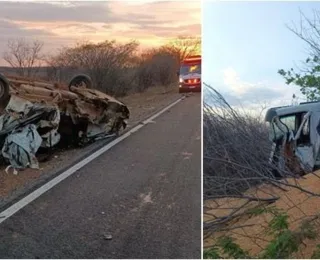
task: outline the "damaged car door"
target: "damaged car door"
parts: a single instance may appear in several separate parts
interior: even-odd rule
[[[298,111],[300,112],[277,115],[273,116],[270,122],[270,138],[273,142],[271,154],[269,160],[270,162],[275,164],[278,169],[283,170],[289,169],[292,172],[297,174],[302,172],[306,173],[312,171],[315,165],[316,159],[315,157],[316,147],[313,142],[316,138],[312,138],[312,134],[310,126],[311,122],[315,119],[311,111]]]

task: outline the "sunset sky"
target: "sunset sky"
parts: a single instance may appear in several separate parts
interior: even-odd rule
[[[194,1],[178,2],[141,0],[139,1],[123,1],[91,2],[87,1],[75,2],[64,1],[54,2],[40,1],[0,2],[0,50],[5,51],[7,40],[16,38],[37,39],[44,42],[44,47],[46,52],[53,52],[57,49],[63,46],[70,45],[83,40],[88,40],[93,42],[97,42],[109,39],[114,39],[120,41],[127,41],[131,39],[137,40],[145,47],[156,46],[165,43],[169,38],[173,38],[182,35],[186,35],[201,36],[201,23],[200,0]],[[1,52],[0,65],[5,65]]]

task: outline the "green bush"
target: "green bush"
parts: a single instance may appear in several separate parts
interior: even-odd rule
[[[317,235],[313,225],[307,221],[302,222],[299,229],[295,231],[291,231],[289,228],[288,215],[285,213],[273,207],[267,208],[257,208],[247,211],[248,214],[256,216],[265,213],[271,213],[273,217],[269,223],[266,232],[274,237],[271,240],[258,256],[251,256],[248,252],[242,249],[231,237],[227,236],[220,237],[212,248],[204,250],[204,259],[219,259],[224,258],[219,255],[219,251],[225,256],[229,258],[238,259],[260,258],[269,259],[282,259],[291,258],[292,254],[298,252],[300,244],[302,244],[304,239],[315,239]],[[311,258],[320,258],[320,245],[318,245]]]

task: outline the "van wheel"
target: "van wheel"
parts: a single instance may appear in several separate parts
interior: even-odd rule
[[[81,74],[72,78],[68,86],[68,87],[71,92],[71,86],[78,87],[76,88],[83,86],[81,85],[85,85],[85,88],[92,88],[92,82],[91,78],[87,75],[83,74]]]

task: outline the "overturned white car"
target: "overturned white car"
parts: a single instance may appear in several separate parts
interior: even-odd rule
[[[126,122],[130,114],[127,106],[112,97],[92,88],[92,82],[89,76],[85,75],[76,75],[70,82],[67,89],[63,89],[57,84],[15,77],[6,77],[0,74],[0,147],[2,150],[2,156],[15,168],[24,168],[26,167],[37,168],[38,164],[35,155],[40,146],[50,148],[56,145],[64,139],[79,144],[83,144],[103,138],[110,137],[117,135],[122,129],[126,128]]]

